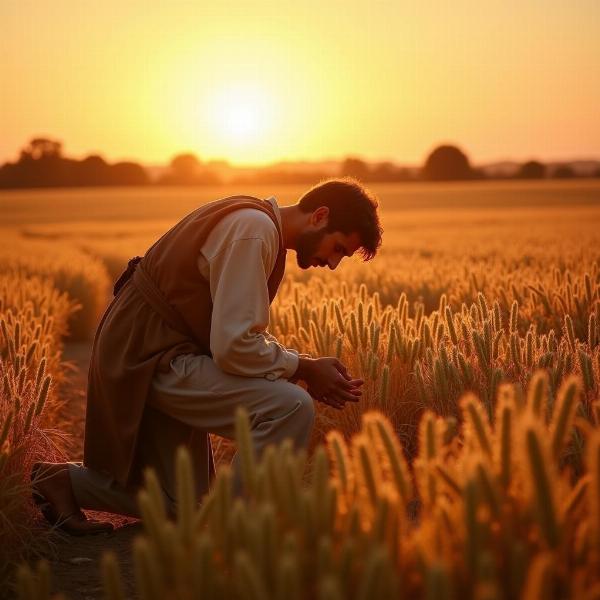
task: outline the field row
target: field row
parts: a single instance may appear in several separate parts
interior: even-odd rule
[[[372,264],[349,260],[337,270],[299,270],[290,254],[286,277],[271,311],[270,332],[286,345],[316,356],[336,356],[366,382],[362,400],[340,412],[319,403],[314,434],[308,455],[268,451],[260,462],[246,461],[246,497],[231,497],[229,469],[223,464],[211,495],[198,509],[192,505],[187,457],[178,457],[180,511],[175,524],[166,519],[151,476],[141,499],[147,533],[135,545],[137,589],[142,598],[160,598],[167,588],[179,599],[196,594],[227,598],[270,598],[469,597],[512,598],[526,592],[534,597],[597,597],[600,583],[600,428],[600,213],[588,196],[572,205],[551,198],[545,211],[537,194],[507,207],[465,201],[454,206],[400,207],[383,210],[384,247]],[[163,213],[136,222],[116,221],[109,226],[80,222],[32,223],[6,233],[0,250],[2,395],[0,407],[1,465],[0,513],[25,548],[30,543],[31,511],[14,512],[12,498],[25,499],[30,462],[61,447],[60,438],[48,436],[69,418],[60,411],[61,368],[60,349],[64,339],[88,339],[108,299],[112,283],[130,257],[142,253],[166,225]],[[45,568],[36,575],[22,570],[23,597],[44,597]],[[113,557],[104,562],[109,597],[119,598],[119,577]],[[244,452],[248,432],[240,415],[239,442]],[[229,446],[220,444],[220,457],[230,456]]]

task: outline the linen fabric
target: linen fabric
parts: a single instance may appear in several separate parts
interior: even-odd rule
[[[277,251],[271,273],[262,275],[266,282],[266,297],[272,302],[284,273],[286,255],[279,222],[272,204],[265,200],[247,196],[232,196],[201,206],[179,222],[155,243],[136,266],[132,277],[126,281],[103,315],[95,335],[88,379],[87,409],[84,449],[84,466],[108,477],[117,485],[127,487],[140,482],[145,460],[138,447],[140,428],[156,374],[171,372],[171,360],[183,355],[206,356],[212,358],[211,335],[213,304],[210,281],[199,275],[199,258],[204,244],[216,225],[230,213],[244,209],[258,210],[269,217],[277,230]],[[206,488],[214,470],[208,434],[202,433],[200,442],[196,441],[198,463],[204,474],[201,479]],[[269,373],[272,379],[289,374],[294,366],[294,353],[274,346],[270,351],[277,357],[277,367]],[[200,433],[193,426],[187,425],[178,431],[178,443],[188,443]],[[226,351],[218,351],[217,362],[229,360]],[[243,296],[238,306],[243,306]]]

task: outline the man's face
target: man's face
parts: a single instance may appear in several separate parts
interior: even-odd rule
[[[314,230],[310,229],[302,233],[298,238],[296,249],[297,255],[297,262],[300,268],[305,269],[312,267],[327,266],[334,270],[345,256],[352,256],[361,245],[361,241],[358,233],[345,234],[338,231],[326,232],[326,222],[321,228]]]

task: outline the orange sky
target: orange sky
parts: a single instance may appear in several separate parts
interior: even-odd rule
[[[179,151],[194,151],[203,160],[222,157],[237,163],[260,164],[277,160],[318,159],[355,154],[371,160],[390,159],[403,163],[420,163],[437,142],[458,142],[476,163],[503,159],[600,157],[600,0],[371,0],[237,1],[79,0],[1,0],[0,5],[0,162],[17,157],[17,151],[35,134],[64,140],[66,155],[80,157],[97,151],[109,160],[134,159],[147,163],[164,163]]]

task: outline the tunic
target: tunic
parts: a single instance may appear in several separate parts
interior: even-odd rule
[[[147,252],[104,313],[95,335],[88,379],[87,409],[84,448],[84,464],[94,470],[111,475],[118,483],[126,486],[140,482],[142,465],[136,463],[136,445],[139,429],[155,372],[169,370],[171,360],[178,355],[193,353],[211,356],[211,331],[213,307],[212,286],[214,292],[220,291],[218,277],[214,282],[200,276],[198,269],[203,267],[199,258],[204,245],[216,225],[230,213],[246,208],[262,212],[272,221],[278,233],[278,247],[273,269],[266,282],[268,303],[272,302],[285,271],[285,254],[280,225],[271,202],[251,197],[235,196],[213,202],[196,209],[161,237]],[[218,355],[224,367],[234,368],[242,355],[245,342],[262,343],[266,354],[261,357],[267,365],[269,355],[276,358],[273,369],[265,369],[263,375],[280,376],[290,373],[294,364],[294,353],[270,344],[266,335],[262,342],[258,336],[261,322],[250,327],[255,339],[239,338],[232,329],[229,339],[238,340],[232,345],[234,360],[230,362],[228,349],[219,348]],[[212,457],[208,435],[205,435],[204,460],[212,471]],[[233,244],[229,250],[237,251],[237,244]]]
[[[262,377],[272,380],[280,377],[289,378],[295,373],[298,365],[298,352],[286,348],[267,332],[269,320],[269,299],[267,281],[274,268],[278,252],[279,238],[275,224],[266,214],[252,209],[241,209],[226,216],[217,224],[202,247],[198,260],[199,269],[203,278],[210,282],[210,290],[213,303],[210,348],[213,359],[219,368],[228,373],[241,376]],[[274,198],[269,198],[277,219],[280,225],[279,209]]]

